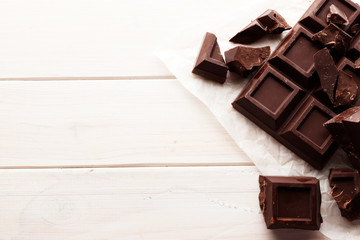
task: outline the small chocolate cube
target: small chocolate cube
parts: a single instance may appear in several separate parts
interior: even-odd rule
[[[264,217],[266,225],[268,229],[288,228],[294,228],[310,230],[319,230],[322,219],[320,212],[321,197],[320,190],[319,180],[312,177],[291,177],[269,176],[264,176],[260,175],[259,178],[260,192],[259,197],[260,207]]]

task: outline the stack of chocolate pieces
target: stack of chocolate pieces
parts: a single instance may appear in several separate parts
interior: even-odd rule
[[[331,192],[341,211],[342,215],[351,221],[360,218],[360,183],[358,170],[360,171],[360,36],[360,6],[349,0],[316,0],[271,55],[269,47],[255,48],[239,46],[225,52],[225,60],[221,57],[217,67],[209,68],[209,72],[221,65],[223,70],[221,84],[226,80],[225,70],[235,71],[244,77],[259,69],[233,103],[233,107],[316,169],[322,169],[328,160],[339,146],[344,149],[356,170],[348,169],[332,169],[329,176]],[[259,202],[268,228],[286,228],[319,229],[322,221],[320,213],[321,197],[317,178],[293,177],[259,176],[260,187]],[[282,16],[272,10],[268,10],[231,39],[235,43],[248,44],[256,41],[267,34],[277,34],[290,28]],[[203,62],[202,52],[207,49],[207,62],[211,62],[210,56],[214,55],[214,49],[219,49],[215,39],[210,48],[206,36],[194,72],[199,74],[199,61]],[[220,50],[216,50],[218,57]]]
[[[244,77],[246,77],[260,67],[267,60],[270,55],[270,46],[255,48],[242,46],[238,46],[225,52],[226,66],[224,59],[221,54],[217,39],[215,35],[211,33],[206,33],[199,55],[194,68],[192,72],[205,78],[211,80],[218,82],[222,84],[226,81],[227,70],[237,73]],[[280,14],[273,10],[268,10],[260,16],[248,26],[233,37],[230,41],[237,43],[251,43],[256,41],[267,34],[279,34],[291,28]]]
[[[323,125],[337,114],[350,107],[358,104],[358,85],[360,85],[360,76],[351,60],[347,57],[354,45],[351,29],[358,22],[360,11],[360,6],[350,1],[335,0],[331,1],[316,0],[311,6],[266,62],[233,103],[234,108],[243,114],[276,139],[317,169],[321,169],[337,148],[337,144],[329,132]],[[351,53],[353,58],[357,54]]]

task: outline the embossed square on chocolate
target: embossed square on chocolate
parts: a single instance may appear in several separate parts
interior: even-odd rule
[[[290,76],[295,80],[302,86],[308,88],[312,87],[316,82],[313,77],[315,70],[313,56],[316,52],[323,48],[320,43],[311,40],[313,35],[310,32],[298,25],[293,28],[293,30],[282,43],[282,47],[277,49],[274,53],[270,58],[269,62],[289,76]]]
[[[263,213],[266,224],[268,229],[285,228],[297,228],[311,230],[319,230],[322,219],[320,212],[321,197],[320,193],[319,180],[312,177],[291,177],[269,176],[264,176],[260,175],[259,178],[260,192],[259,197],[260,207]]]
[[[327,16],[330,12],[330,6],[333,5],[345,14],[348,20],[348,23],[341,26],[344,30],[348,30],[359,16],[359,6],[353,2],[349,0],[324,0],[318,1],[319,3],[312,5],[307,11],[299,22],[305,27],[311,31],[315,33],[321,30],[328,25],[327,20]]]
[[[286,77],[267,64],[268,65],[264,67],[262,72],[257,74],[260,77],[256,83],[248,86],[249,90],[246,94],[241,96],[233,103],[235,107],[239,104],[246,108],[255,109],[254,113],[265,125],[273,130],[277,130],[280,125],[285,121],[286,117],[304,94],[304,92],[295,84]]]
[[[297,149],[303,149],[297,154],[302,156],[304,152],[313,157],[308,162],[312,165],[321,168],[324,164],[330,151],[329,150],[334,148],[335,144],[333,139],[328,131],[323,125],[326,121],[330,120],[335,114],[313,97],[309,97],[307,100],[297,112],[291,121],[286,127],[280,135],[287,140],[290,144],[294,146],[295,153]]]

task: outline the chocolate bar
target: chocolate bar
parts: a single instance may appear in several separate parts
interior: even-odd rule
[[[242,46],[238,46],[225,52],[225,59],[230,71],[232,72],[236,72],[244,77],[248,76],[249,74],[262,65],[266,59],[270,56],[270,48],[269,46],[258,48],[246,47]]]
[[[296,228],[310,230],[319,230],[322,219],[320,212],[321,198],[319,180],[312,177],[290,177],[268,176],[263,176],[259,175],[259,183],[260,189],[259,198],[260,208],[263,214],[266,225],[268,229],[287,228]]]
[[[226,79],[228,68],[221,54],[219,46],[217,42],[217,39],[215,35],[211,33],[206,33],[203,42],[201,49],[194,68],[192,72],[195,74],[202,76],[206,78],[220,83],[224,83]]]
[[[348,23],[336,28],[349,32],[359,19],[360,7],[356,4],[347,0],[316,0],[284,39],[270,57],[267,63],[262,66],[254,77],[249,82],[233,103],[233,107],[256,124],[315,168],[321,169],[337,148],[337,144],[323,124],[334,117],[339,110],[330,103],[327,95],[323,96],[318,75],[315,70],[314,54],[327,46],[319,41],[312,40],[315,34],[328,26],[326,18],[330,12],[330,8],[332,4],[346,14]],[[346,57],[339,57],[338,68],[342,70],[346,66],[339,66],[346,61]],[[357,83],[358,73],[354,70],[352,77]],[[349,74],[349,70],[348,66],[343,71]],[[358,103],[356,98],[353,104]]]
[[[351,221],[355,220],[360,218],[360,178],[359,173],[357,170],[346,168],[340,169],[331,169],[329,176],[329,184],[331,188],[331,194],[338,206],[341,212],[341,215]]]
[[[360,170],[360,112],[360,108],[359,106],[353,107],[341,113],[335,117],[328,121],[324,123],[325,126],[340,145],[347,154],[352,164],[356,169]]]
[[[233,37],[229,40],[234,43],[249,44],[255,42],[263,37],[268,34],[279,34],[286,30],[292,29],[291,27],[280,14],[273,10],[269,9],[261,15]]]

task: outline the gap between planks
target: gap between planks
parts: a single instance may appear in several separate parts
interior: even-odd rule
[[[252,166],[256,166],[251,162],[242,162],[238,163],[161,163],[139,164],[121,164],[99,165],[70,165],[48,166],[0,166],[0,169],[42,169],[59,169],[88,168],[98,169],[107,168],[142,168],[146,167],[151,168],[165,167],[163,168],[172,167],[170,168],[177,167],[233,167]]]
[[[110,76],[98,77],[100,76],[90,77],[85,76],[83,77],[35,77],[15,78],[17,77],[11,78],[0,78],[0,81],[55,81],[62,80],[66,81],[91,80],[148,80],[159,80],[157,79],[165,80],[169,80],[176,79],[176,77],[172,75],[167,75],[165,76]]]

